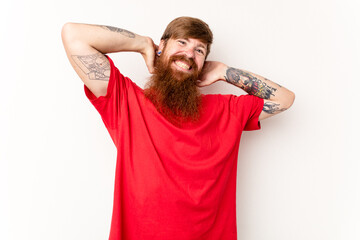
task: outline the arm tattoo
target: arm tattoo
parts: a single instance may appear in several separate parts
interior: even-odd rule
[[[100,53],[95,53],[97,54],[85,55],[72,55],[72,57],[75,62],[80,69],[87,75],[90,80],[98,80],[109,81],[110,73],[110,65],[108,60],[104,55]]]
[[[244,90],[245,91],[252,95],[254,95],[264,99],[270,99],[270,95],[274,96],[274,93],[277,89],[267,85],[267,84],[249,73],[246,72],[239,69],[231,68],[231,67],[227,69],[225,79],[229,82],[238,86]]]
[[[115,27],[103,25],[99,26],[105,29],[109,30],[113,32],[117,32],[127,37],[131,38],[135,38],[135,34],[127,30]]]
[[[263,110],[265,113],[272,114],[278,113],[286,110],[288,108],[284,108],[280,109],[279,106],[280,104],[273,103],[271,102],[266,102],[268,103],[264,103]]]

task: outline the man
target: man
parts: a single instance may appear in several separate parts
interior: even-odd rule
[[[167,27],[158,46],[149,38],[116,27],[71,23],[65,24],[62,30],[62,38],[69,61],[83,82],[86,95],[100,114],[118,150],[113,212],[110,235],[111,240],[125,239],[202,240],[237,239],[236,218],[236,185],[237,157],[242,130],[255,130],[260,128],[259,121],[288,109],[294,101],[294,94],[285,88],[265,78],[247,71],[230,67],[221,62],[205,61],[210,51],[213,37],[209,26],[198,18],[181,17],[172,21]],[[109,57],[103,54],[122,51],[131,51],[141,53],[152,76],[144,91],[128,78],[123,76]],[[240,96],[215,94],[203,95],[199,93],[199,88],[222,80],[244,89],[249,94]]]

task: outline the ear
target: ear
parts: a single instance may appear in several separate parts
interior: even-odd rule
[[[159,44],[158,51],[164,52],[163,51],[163,50],[165,46],[165,41],[163,40],[161,40]]]

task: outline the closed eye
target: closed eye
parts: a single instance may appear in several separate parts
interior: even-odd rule
[[[182,45],[186,44],[185,43],[185,41],[179,40],[177,41]]]

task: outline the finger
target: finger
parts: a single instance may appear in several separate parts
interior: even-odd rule
[[[206,83],[200,80],[197,80],[196,85],[199,87],[203,87],[207,85]]]
[[[153,58],[149,58],[145,60],[147,68],[148,68],[149,73],[151,73],[151,75],[154,71],[154,60]]]
[[[154,72],[154,68],[153,64],[152,64],[148,66],[149,73],[153,74]]]

